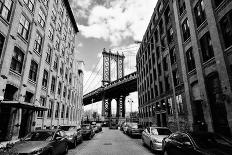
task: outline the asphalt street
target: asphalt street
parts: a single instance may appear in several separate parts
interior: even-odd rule
[[[74,149],[69,150],[69,151],[68,155],[151,155],[156,153],[151,152],[148,148],[144,146],[140,138],[132,138],[124,134],[119,130],[111,130],[107,128],[103,128],[103,130],[101,133],[97,133],[91,140],[85,140]]]

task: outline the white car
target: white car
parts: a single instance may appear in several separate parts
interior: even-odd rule
[[[152,151],[162,151],[162,142],[163,138],[164,138],[171,134],[172,132],[166,127],[149,127],[145,129],[142,133],[142,134],[141,138],[144,144],[148,146],[149,146]]]

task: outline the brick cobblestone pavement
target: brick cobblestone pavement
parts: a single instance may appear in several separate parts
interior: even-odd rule
[[[80,144],[74,149],[69,150],[69,151],[68,155],[150,155],[154,154],[149,149],[144,146],[143,145],[141,139],[138,139],[132,138],[122,133],[121,131],[117,130],[111,130],[107,128],[103,128],[103,130],[101,133],[97,133],[91,140],[84,141]]]

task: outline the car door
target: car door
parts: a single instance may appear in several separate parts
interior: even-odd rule
[[[63,148],[62,147],[62,143],[63,137],[61,135],[60,131],[56,131],[58,132],[55,132],[53,140],[53,143],[54,151],[53,151],[55,155],[60,154],[62,152]]]
[[[198,155],[198,154],[195,150],[193,145],[188,135],[184,133],[181,133],[177,140],[178,142],[179,140],[179,146],[178,144],[179,148],[178,146],[179,154],[182,155],[186,155],[184,154],[193,155]]]
[[[144,140],[147,145],[150,145],[149,141],[150,142],[149,138],[150,140],[150,128],[148,128],[150,127],[146,128],[144,136]]]
[[[179,139],[178,141],[180,135],[178,134],[180,133],[172,133],[174,134],[170,135],[166,141],[165,147],[168,153],[171,154],[177,154],[179,155],[180,149],[180,144]]]

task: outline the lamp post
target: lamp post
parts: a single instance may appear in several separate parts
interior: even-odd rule
[[[132,121],[132,117],[131,119],[132,113],[132,105],[133,101],[130,97],[128,100],[128,101],[130,104],[130,121]]]
[[[175,109],[175,113],[177,125],[177,129],[180,130],[179,117],[178,112],[178,108],[176,100],[176,95],[174,82],[173,77],[171,62],[170,54],[169,52],[170,50],[168,45],[168,50],[167,55],[169,63],[168,64],[168,70],[170,74],[171,78],[171,84],[173,92],[173,100]],[[143,43],[148,44],[152,44],[157,46],[163,49],[165,49],[167,48],[160,45],[155,44],[150,42],[138,41],[134,41],[134,43],[139,44]],[[162,53],[161,56],[162,58]]]

